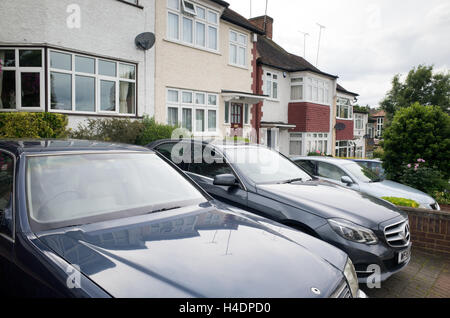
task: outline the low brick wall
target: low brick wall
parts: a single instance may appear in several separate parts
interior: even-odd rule
[[[450,211],[443,210],[441,211],[433,211],[422,209],[405,208],[401,207],[401,209],[408,213],[410,222],[412,243],[414,247],[437,253],[444,253],[450,256]]]

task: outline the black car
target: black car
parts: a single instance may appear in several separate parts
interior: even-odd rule
[[[175,166],[146,148],[96,142],[39,140],[41,141],[0,141],[0,293],[9,296],[104,297],[231,297],[235,298],[280,297],[361,297],[353,265],[345,253],[328,244],[274,222],[228,206],[213,199]]]
[[[161,140],[147,145],[173,161],[211,195],[222,201],[271,219],[299,230],[321,239],[345,251],[355,264],[360,283],[374,280],[383,281],[406,266],[410,260],[411,247],[408,216],[390,203],[328,182],[317,180],[281,154],[260,145],[229,143],[209,143],[192,140]]]

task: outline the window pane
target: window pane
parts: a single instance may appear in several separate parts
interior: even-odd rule
[[[16,80],[15,75],[16,75],[15,71],[6,71],[2,70],[4,71],[0,71],[0,109],[16,109]]]
[[[176,10],[179,10],[180,0],[168,0],[168,7]]]
[[[290,141],[290,155],[301,155],[301,141]]]
[[[51,109],[60,110],[72,110],[72,77],[70,74],[66,74],[54,72],[51,72],[50,80],[51,90]]]
[[[178,91],[174,90],[168,90],[168,101],[171,102],[178,103],[179,100]]]
[[[246,61],[245,57],[246,53],[246,49],[241,47],[239,47],[238,62],[239,65],[244,66],[246,65]]]
[[[209,110],[208,113],[208,130],[211,132],[215,132],[216,130],[216,124],[217,120],[216,115],[216,111],[214,110]]]
[[[206,99],[205,94],[200,93],[196,93],[196,104],[204,105],[206,101]]]
[[[206,17],[206,10],[203,8],[197,6],[197,17],[201,19],[205,19]]]
[[[134,80],[135,78],[135,71],[136,67],[134,65],[124,64],[119,64],[119,74],[120,78]]]
[[[51,51],[50,56],[50,67],[69,71],[72,70],[72,55],[58,52]]]
[[[75,68],[76,72],[81,72],[86,73],[95,74],[95,60],[96,59],[79,56],[75,56]]]
[[[21,91],[22,97],[21,101],[22,103],[22,107],[40,107],[40,73],[23,72],[25,73],[21,73]]]
[[[178,124],[178,108],[170,107],[168,109],[168,125],[173,126],[177,126]]]
[[[174,39],[178,40],[179,38],[179,22],[178,15],[168,12],[168,36],[170,39]]]
[[[232,44],[230,46],[230,63],[233,64],[237,64],[237,46]]]
[[[100,106],[101,111],[115,111],[116,94],[115,87],[116,87],[115,82],[111,81],[107,81],[101,80],[100,83],[101,96],[100,104],[101,108]]]
[[[40,50],[19,50],[19,65],[22,67],[41,67],[42,65],[42,51]]]
[[[189,43],[193,43],[193,21],[189,19],[183,17],[183,41]]]
[[[270,98],[272,95],[272,82],[271,80],[267,80],[266,87],[266,96],[267,94]]]
[[[14,176],[14,162],[13,158],[5,153],[0,153],[0,233],[6,234],[11,236],[12,232],[11,233],[13,222],[13,215],[12,211]]]
[[[217,105],[217,96],[215,95],[208,95],[208,105],[212,105],[213,106]]]
[[[0,65],[6,67],[14,67],[15,65],[15,50],[0,50]]]
[[[244,109],[244,123],[247,124],[249,123],[249,105],[247,104],[245,104]]]
[[[114,77],[116,77],[116,63],[114,62],[107,61],[103,60],[99,60],[99,66],[98,64],[99,70],[99,74],[102,75]]]
[[[303,86],[291,86],[291,100],[302,100],[303,98]]]
[[[183,92],[182,95],[182,101],[183,103],[187,103],[191,104],[193,101],[192,93],[188,92]]]
[[[119,112],[122,114],[135,114],[135,107],[136,103],[135,98],[135,83],[126,82],[120,81],[120,86],[119,84],[120,89],[119,94]]]
[[[205,24],[197,22],[196,25],[196,44],[200,46],[205,47],[206,45],[206,29]]]
[[[82,111],[95,112],[95,78],[85,76],[81,76],[77,75],[75,79],[75,94],[76,102],[75,100],[76,107],[74,108],[78,111]]]
[[[208,22],[212,23],[217,24],[217,14],[211,11],[208,11]]]
[[[245,46],[247,43],[247,37],[244,35],[239,35],[239,43]]]
[[[232,31],[230,31],[230,40],[234,42],[237,42],[237,33]]]
[[[217,50],[217,28],[209,26],[208,29],[208,48],[215,50]]]
[[[225,105],[225,114],[224,119],[225,117],[225,123],[229,123],[230,122],[229,119],[229,102],[226,102]]]
[[[277,94],[278,96],[278,84],[277,82],[273,82],[273,98],[277,99],[278,98]]]
[[[190,131],[192,131],[192,109],[183,108],[182,113],[182,128],[184,128]]]
[[[196,110],[196,131],[199,132],[204,132],[205,130],[205,111],[203,110]]]

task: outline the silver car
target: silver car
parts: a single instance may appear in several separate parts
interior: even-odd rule
[[[326,157],[294,157],[290,159],[312,175],[331,182],[380,198],[385,197],[393,197],[413,200],[418,203],[420,208],[432,210],[440,210],[438,203],[430,196],[423,192],[408,186],[389,180],[384,180],[370,169],[350,160],[338,159]]]

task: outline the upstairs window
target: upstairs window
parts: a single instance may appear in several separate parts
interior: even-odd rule
[[[291,100],[295,101],[298,100],[303,100],[303,78],[292,78],[291,81]]]
[[[230,31],[230,64],[245,67],[247,66],[247,57],[246,59],[247,53],[247,35],[239,33],[234,31]]]
[[[363,119],[363,115],[359,114],[355,114],[355,129],[358,130],[363,130],[364,128]]]
[[[308,77],[305,81],[305,88],[306,86],[305,95],[305,100],[317,103],[322,104],[330,105],[330,82],[326,81],[320,79]]]
[[[266,83],[265,94],[269,96],[270,98],[274,99],[278,99],[278,76],[279,75],[268,72],[266,74]]]
[[[353,117],[353,107],[351,104],[350,99],[346,98],[340,98],[340,96],[337,100],[337,118],[342,119],[352,119]]]
[[[218,24],[219,16],[218,12],[196,4],[192,2],[183,0],[167,0],[167,38],[171,40],[195,47],[214,51],[218,51],[218,32],[219,28]]]

